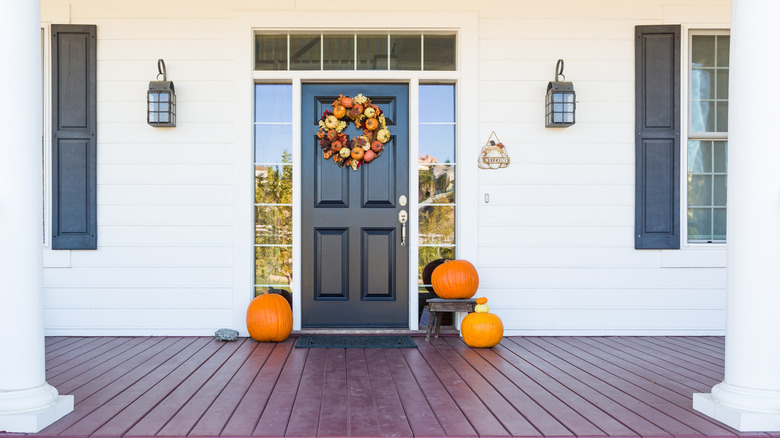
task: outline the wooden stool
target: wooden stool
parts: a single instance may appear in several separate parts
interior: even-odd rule
[[[432,298],[427,300],[429,313],[430,313],[425,341],[429,342],[430,336],[435,324],[435,337],[438,339],[442,315],[440,313],[449,312],[473,312],[476,304],[476,299],[452,299]]]

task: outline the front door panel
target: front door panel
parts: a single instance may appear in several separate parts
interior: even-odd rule
[[[408,277],[409,245],[401,246],[401,225],[398,219],[399,211],[408,208],[398,205],[400,195],[408,196],[408,84],[367,85],[353,84],[312,84],[302,86],[302,302],[302,327],[408,327]],[[316,137],[322,112],[332,110],[331,104],[340,94],[353,97],[361,93],[382,109],[392,136],[379,157],[355,170],[339,167],[331,160],[324,159]],[[361,134],[351,122],[346,132],[352,139]]]

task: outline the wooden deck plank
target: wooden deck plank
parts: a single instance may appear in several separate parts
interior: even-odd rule
[[[325,378],[326,361],[327,349],[317,348],[309,351],[297,394],[293,404],[292,412],[285,436],[290,437],[316,437],[319,426],[319,415],[322,403],[323,386]]]
[[[393,381],[383,353],[380,349],[365,349],[364,353],[367,366],[368,377],[376,406],[379,430],[379,436],[386,437],[410,438],[413,436],[411,427],[403,406],[395,384]]]
[[[607,355],[621,359],[638,367],[650,370],[672,381],[689,389],[683,389],[683,393],[693,392],[700,388],[711,387],[721,381],[716,377],[693,372],[653,358],[651,355],[645,355],[640,352],[628,350],[623,346],[619,344],[604,343],[603,340],[591,338],[572,338],[576,342],[585,344]]]
[[[444,337],[425,344],[420,337],[417,349],[292,349],[295,337],[277,345],[244,339],[236,343],[221,343],[210,338],[124,337],[47,337],[47,371],[61,393],[77,395],[75,411],[36,435],[0,433],[0,438],[147,438],[157,435],[179,438],[247,438],[253,436],[286,436],[292,438],[379,437],[420,438],[449,436],[468,437],[583,438],[780,438],[780,432],[740,433],[692,410],[691,393],[708,391],[723,378],[723,337],[509,337],[494,349],[470,349],[458,337]]]
[[[610,339],[610,341],[623,345],[629,350],[637,352],[644,355],[649,356],[648,360],[658,361],[662,361],[666,363],[673,364],[678,368],[685,369],[698,374],[709,375],[716,373],[720,374],[721,366],[711,364],[701,361],[694,361],[686,355],[675,351],[660,348],[639,338],[626,339],[615,337]]]
[[[77,423],[84,422],[79,428],[84,427],[97,429],[101,420],[100,416],[92,417],[92,413],[121,393],[134,383],[153,371],[157,366],[169,357],[167,354],[159,354],[167,351],[170,355],[175,354],[174,350],[167,348],[178,342],[181,338],[164,338],[156,339],[146,338],[143,343],[137,345],[135,350],[128,350],[127,355],[124,360],[116,364],[109,370],[100,374],[96,378],[81,386],[73,393],[76,405],[73,412],[43,430],[45,434],[64,435],[69,435],[68,429]],[[76,394],[89,394],[82,397]],[[83,436],[77,434],[73,436]]]
[[[214,437],[220,434],[234,413],[237,407],[247,392],[273,348],[272,344],[261,344],[247,340],[247,345],[254,346],[252,352],[224,389],[216,398],[210,407],[190,431],[189,436],[196,437]]]
[[[219,349],[197,368],[166,397],[129,430],[126,435],[135,437],[156,435],[177,413],[206,382],[223,363],[244,343],[242,342],[221,343]],[[182,435],[186,435],[187,431],[183,431]]]
[[[552,376],[547,374],[550,370],[542,371],[531,364],[522,356],[526,350],[520,347],[525,343],[525,339],[511,339],[501,345],[498,351],[501,356],[510,361],[524,373],[550,390],[560,399],[569,406],[579,412],[592,423],[609,436],[635,436],[636,433],[613,417],[600,409],[596,404],[585,395],[579,394],[571,389],[561,382],[564,376]]]
[[[77,388],[111,369],[117,364],[130,357],[136,352],[142,351],[145,348],[161,340],[138,337],[131,340],[113,349],[100,357],[73,367],[66,371],[51,377],[48,381],[51,385],[57,387],[60,392],[64,394],[70,394]]]
[[[433,338],[429,344],[420,338],[418,342],[418,348],[472,425],[480,436],[506,436],[510,435],[529,436],[538,436],[538,431],[532,426],[488,384],[483,378],[474,375],[473,369],[458,355],[448,348],[446,341]],[[431,343],[439,344],[438,348]]]
[[[581,345],[564,336],[556,339],[560,341],[555,344],[561,350],[569,353],[576,358],[585,361],[593,366],[597,375],[605,377],[608,375],[615,376],[611,378],[623,380],[644,390],[657,395],[670,403],[680,405],[689,404],[691,400],[689,395],[692,391],[678,391],[679,385],[675,385],[663,376],[614,356],[608,356],[595,349],[582,349],[588,345]]]
[[[210,376],[204,376],[206,379],[200,387],[156,435],[173,437],[179,436],[183,433],[187,435],[201,418],[218,396],[224,389],[253,351],[257,344],[246,339],[241,339],[237,341],[238,346],[226,360],[222,361]],[[215,421],[227,421],[227,418],[214,418]]]
[[[564,425],[569,430],[575,435],[591,437],[607,435],[576,410],[563,402],[546,388],[521,371],[512,363],[512,359],[508,360],[498,353],[498,347],[489,349],[477,349],[473,350],[487,361],[516,386]]]
[[[121,411],[115,414],[98,429],[91,434],[92,438],[109,438],[122,436],[136,423],[162,400],[182,381],[219,348],[219,344],[215,343],[209,338],[198,338],[178,353],[162,366],[155,371],[158,381],[149,389],[133,400],[123,400],[118,398],[111,401],[120,402],[124,401],[125,405]],[[144,388],[140,381],[139,385],[134,385],[134,390],[140,390]]]
[[[334,437],[344,437],[349,436],[348,402],[346,374],[346,358],[345,349],[337,348],[327,348],[325,375],[323,385],[322,402],[319,415],[320,419],[317,436],[325,438]]]
[[[367,361],[364,349],[351,348],[346,350],[347,392],[349,428],[349,436],[381,436],[376,402],[374,396],[369,378]]]
[[[223,430],[222,435],[228,437],[250,437],[255,428],[285,363],[295,340],[291,338],[279,344],[263,343],[257,348],[270,351],[268,357],[259,369],[257,375]]]
[[[396,351],[388,352],[390,357],[394,354],[402,355],[406,361],[416,380],[447,436],[477,436],[477,433],[451,396],[444,385],[440,382],[435,373],[420,352],[416,349],[406,348],[402,353]]]
[[[309,349],[293,348],[290,353],[277,382],[277,383],[253,433],[254,436],[284,437],[289,423],[293,405],[299,388]]]
[[[452,349],[460,354],[462,358],[470,364],[474,369],[479,371],[480,375],[513,406],[515,410],[529,420],[542,436],[551,437],[571,437],[575,435],[560,422],[496,369],[486,360],[463,342],[460,338],[452,337],[444,338]]]
[[[415,437],[436,437],[447,436],[432,408],[402,354],[396,350],[384,350],[380,352],[384,357],[386,366],[390,373],[390,377],[395,386],[410,427]]]
[[[193,353],[190,349],[196,338],[181,338],[169,346],[137,368],[123,376],[105,390],[107,392],[113,392],[117,394],[110,398],[101,397],[99,406],[88,415],[68,428],[64,433],[76,436],[91,436],[108,422],[156,385],[169,373],[176,369],[178,365],[187,360]]]
[[[717,370],[723,365],[723,357],[716,357],[710,354],[709,350],[704,349],[698,346],[692,345],[681,345],[674,340],[663,337],[642,337],[640,340],[644,343],[652,344],[665,351],[669,352],[672,351],[680,355],[680,357],[686,357],[688,361],[695,363],[700,362],[705,362],[713,365]]]
[[[94,361],[106,356],[109,351],[130,341],[132,338],[124,337],[120,338],[114,337],[104,337],[105,342],[97,345],[90,350],[79,351],[75,351],[71,357],[63,356],[51,361],[47,361],[47,372],[46,370],[47,379],[53,378],[78,366],[89,363],[94,365]]]
[[[613,388],[617,390],[605,393],[621,404],[647,419],[674,436],[694,436],[703,434],[717,436],[733,436],[732,431],[716,424],[691,409],[690,394],[684,405],[678,405],[670,402],[654,393],[633,385],[628,386],[619,384],[625,381],[610,373],[603,373],[600,380],[593,385],[604,390],[608,388]],[[560,368],[571,361],[578,361],[577,357],[553,344],[554,340],[547,339],[540,342],[545,344],[548,352],[553,350],[556,354],[549,353],[547,362]],[[591,379],[582,371],[572,374],[576,382],[587,382]],[[599,374],[601,370],[593,366],[585,366],[592,375]],[[630,420],[631,427],[635,427],[635,422]],[[651,434],[639,431],[643,436]]]
[[[604,371],[594,365],[559,348],[557,339],[548,339],[528,338],[529,343],[523,345],[530,354],[523,357],[540,367],[557,369],[569,376],[567,380],[567,386],[584,396],[625,424],[642,436],[691,436],[697,434],[696,430],[674,417],[689,414],[686,410],[675,406],[671,413],[660,407],[667,401],[638,387],[626,386],[619,377]],[[532,354],[540,360],[530,360]],[[631,389],[630,394],[623,389]]]

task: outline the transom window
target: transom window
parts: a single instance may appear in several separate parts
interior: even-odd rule
[[[264,34],[255,34],[255,70],[395,70],[418,71],[456,71],[456,39],[454,34],[310,34]]]
[[[689,243],[724,243],[726,239],[726,209],[728,120],[729,37],[726,33],[714,34],[705,34],[697,33],[692,35],[690,41],[689,128],[687,154],[687,231]]]

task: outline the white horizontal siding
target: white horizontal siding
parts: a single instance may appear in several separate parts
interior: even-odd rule
[[[533,0],[430,0],[400,0],[383,5],[385,12],[436,13],[441,10],[475,12],[479,15],[478,58],[461,61],[477,64],[479,100],[461,104],[478,106],[478,119],[459,121],[475,125],[483,141],[495,130],[512,160],[508,169],[479,171],[476,181],[458,181],[477,185],[478,198],[459,207],[476,218],[477,264],[481,280],[480,294],[489,297],[491,308],[504,319],[507,334],[602,334],[719,333],[723,331],[725,299],[725,250],[721,247],[686,247],[677,251],[634,251],[634,27],[639,24],[728,25],[730,0],[564,0],[546,3]],[[252,198],[236,199],[237,168],[251,172],[252,162],[238,162],[248,155],[235,147],[237,110],[236,71],[249,54],[236,53],[237,36],[252,29],[234,29],[235,11],[322,11],[320,0],[288,0],[270,3],[241,0],[192,4],[145,0],[129,3],[74,0],[68,3],[72,22],[98,25],[98,251],[47,252],[45,275],[45,314],[48,334],[208,334],[235,321],[233,302],[240,281],[234,269],[252,263],[252,253],[238,259],[233,246],[252,237],[251,230],[236,229],[238,211],[251,212]],[[543,127],[543,98],[558,58],[564,59],[566,80],[573,81],[577,96],[577,124],[564,130]],[[156,59],[166,60],[168,79],[176,83],[178,127],[158,130],[145,123],[145,95],[149,81],[157,79]],[[376,20],[375,5],[368,3],[327,5],[332,12],[365,12],[368,24]],[[476,158],[481,144],[460,144]],[[60,7],[44,0],[42,9]]]

